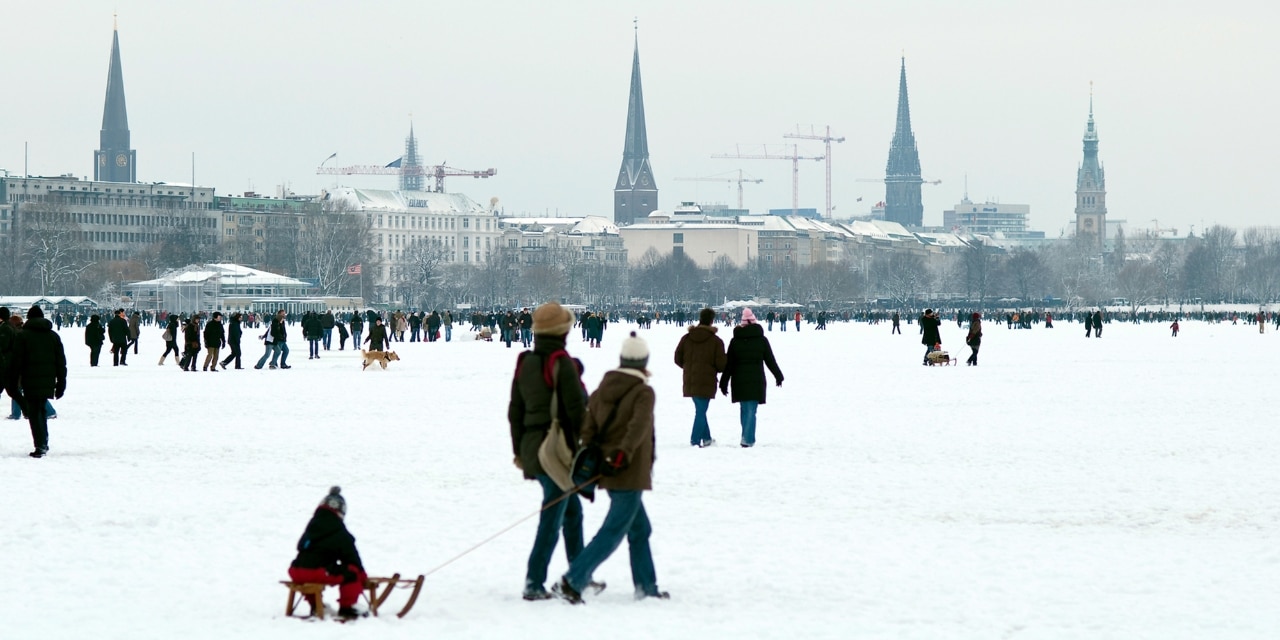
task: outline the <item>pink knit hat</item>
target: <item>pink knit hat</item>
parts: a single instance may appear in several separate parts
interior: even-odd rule
[[[741,324],[743,325],[752,324],[757,322],[756,316],[750,308],[744,308],[741,317]]]

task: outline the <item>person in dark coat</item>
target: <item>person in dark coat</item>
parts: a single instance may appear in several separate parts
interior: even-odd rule
[[[350,329],[352,333],[353,343],[353,349],[359,349],[363,343],[362,338],[363,331],[366,323],[358,312],[351,315],[350,322]]]
[[[931,309],[926,309],[924,314],[920,317],[919,321],[920,331],[922,335],[922,342],[926,347],[926,352],[923,361],[923,365],[928,365],[928,354],[939,348],[941,343],[940,332],[941,319]]]
[[[320,344],[323,337],[323,331],[319,315],[312,312],[305,312],[301,323],[304,339],[308,341],[309,345],[309,359],[314,359],[319,358]]]
[[[23,328],[14,338],[13,352],[9,364],[9,377],[7,391],[28,418],[33,440],[34,449],[29,455],[34,458],[43,458],[48,451],[47,404],[50,398],[61,398],[65,393],[67,381],[67,367],[64,349],[59,336],[38,306],[32,306],[28,312],[27,320]]]
[[[971,321],[968,333],[966,337],[966,342],[971,348],[971,355],[966,361],[969,366],[977,366],[977,357],[981,342],[982,337],[981,322],[981,317],[980,313],[974,312],[971,316]]]
[[[731,395],[732,402],[740,404],[740,421],[742,430],[741,447],[746,448],[754,446],[758,405],[766,404],[766,381],[763,368],[768,367],[774,378],[777,386],[781,387],[784,377],[777,364],[769,342],[751,309],[746,307],[742,314],[741,326],[736,327],[726,353],[726,366],[720,381],[720,389],[724,395]]]
[[[273,350],[269,367],[273,369],[277,367],[277,358],[279,363],[279,368],[283,370],[291,369],[291,366],[287,365],[287,358],[289,354],[289,349],[287,343],[287,311],[280,308],[272,320],[268,331],[272,340]]]
[[[714,325],[715,314],[713,310],[704,308],[700,313],[698,324],[689,327],[686,334],[678,343],[674,357],[675,364],[683,369],[683,395],[692,399],[695,406],[695,414],[690,442],[692,446],[707,447],[715,443],[710,432],[706,414],[710,402],[716,395],[718,374],[725,370],[727,362],[723,341],[716,335],[717,329]]]
[[[90,367],[98,367],[100,351],[105,341],[106,329],[102,326],[99,315],[92,314],[89,322],[85,329],[85,343],[90,349]]]
[[[133,348],[134,355],[138,354],[138,343],[140,335],[141,313],[135,310],[128,318],[129,343]]]
[[[386,328],[381,317],[376,317],[365,340],[369,345],[369,351],[383,351],[388,344],[389,338]]]
[[[571,561],[568,570],[552,591],[574,605],[582,602],[581,594],[591,583],[592,574],[620,545],[624,537],[628,541],[631,570],[636,597],[667,599],[669,594],[659,590],[649,540],[652,528],[642,501],[643,492],[651,490],[655,444],[654,415],[655,393],[647,382],[649,374],[646,370],[649,354],[647,344],[633,333],[623,341],[619,367],[606,373],[596,391],[591,394],[581,434],[583,443],[594,443],[603,453],[603,475],[598,485],[609,492],[610,506],[599,531],[577,557]]]
[[[322,337],[323,350],[331,350],[332,332],[335,326],[336,322],[334,315],[331,310],[326,310],[319,318]]]
[[[367,582],[367,575],[355,544],[355,539],[345,526],[344,521],[347,509],[340,487],[334,486],[315,510],[297,544],[297,555],[291,564],[289,574],[291,580],[298,583],[317,583],[329,585],[339,585],[339,617],[351,620],[362,615],[354,608]]]
[[[523,598],[530,601],[551,598],[544,585],[550,561],[562,529],[568,561],[572,563],[583,549],[581,502],[576,494],[568,496],[543,469],[538,458],[538,450],[551,428],[553,387],[558,402],[557,417],[570,449],[577,449],[579,431],[586,413],[586,396],[581,377],[581,364],[564,350],[567,336],[574,323],[574,314],[553,301],[537,307],[532,315],[533,323],[534,349],[520,354],[511,387],[508,415],[514,463],[522,472],[525,480],[537,480],[541,486],[543,499],[535,541],[528,560]]]
[[[10,324],[10,312],[8,308],[0,306],[0,389],[8,389],[9,363],[16,338],[17,330]]]
[[[335,320],[335,327],[338,331],[340,342],[340,351],[345,350],[345,344],[349,337],[349,333],[344,323],[340,320]]]
[[[1103,321],[1103,316],[1100,309],[1094,312],[1091,319],[1092,326],[1094,330],[1094,337],[1097,338],[1101,337]]]
[[[129,342],[129,332],[128,323],[125,317],[123,309],[116,309],[113,317],[108,323],[108,336],[112,345],[113,366],[127,366],[126,360]]]
[[[221,319],[223,314],[215,311],[206,325],[203,332],[204,342],[206,349],[206,356],[202,367],[203,371],[218,372],[218,357],[220,349],[226,345],[225,332]]]
[[[199,323],[199,317],[193,314],[189,319],[183,330],[184,355],[179,364],[182,369],[188,371],[195,372],[196,362],[199,353],[201,349],[201,333]]]
[[[176,364],[181,362],[179,360],[181,352],[177,344],[177,340],[179,339],[180,327],[177,315],[172,314],[168,316],[166,327],[162,334],[162,338],[166,341],[166,349],[159,360],[158,364],[163,365],[167,356],[172,352]]]
[[[235,369],[242,369],[241,363],[242,351],[241,353],[242,325],[242,313],[236,312],[230,316],[230,325],[227,332],[226,343],[230,350],[229,356],[220,362],[220,366],[225,370],[229,362],[235,361]]]

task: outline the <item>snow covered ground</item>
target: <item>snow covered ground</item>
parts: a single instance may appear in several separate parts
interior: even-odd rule
[[[80,329],[62,331],[71,364],[67,396],[57,404],[49,458],[32,461],[26,422],[0,422],[0,471],[4,487],[0,528],[0,637],[7,638],[981,638],[1275,638],[1280,631],[1280,432],[1274,421],[1280,336],[1248,326],[1186,322],[1175,340],[1164,325],[1107,325],[1103,339],[1085,339],[1079,324],[1020,331],[989,323],[979,367],[925,368],[915,325],[892,337],[887,326],[833,324],[828,332],[768,333],[787,380],[760,410],[757,448],[739,449],[736,407],[719,397],[712,404],[713,449],[688,447],[692,410],[670,358],[682,329],[663,325],[648,331],[657,394],[658,455],[653,492],[646,495],[660,586],[673,594],[670,602],[632,601],[625,548],[596,573],[611,587],[584,607],[519,599],[535,523],[532,519],[431,576],[413,613],[344,625],[284,619],[286,570],[298,535],[330,484],[341,484],[349,504],[347,523],[372,574],[421,574],[538,508],[539,491],[512,466],[505,411],[515,348],[469,340],[396,345],[403,358],[387,371],[359,371],[358,353],[332,351],[308,362],[305,343],[291,337],[293,370],[180,373],[173,362],[157,367],[161,330],[149,327],[128,368],[89,367]],[[570,351],[585,361],[589,388],[614,364],[625,327],[613,325],[597,351],[571,338]],[[961,329],[944,323],[944,345],[965,358]],[[587,507],[587,535],[594,533],[607,507],[607,497]],[[550,575],[564,572],[564,552],[558,548]],[[248,342],[249,367],[262,346]]]

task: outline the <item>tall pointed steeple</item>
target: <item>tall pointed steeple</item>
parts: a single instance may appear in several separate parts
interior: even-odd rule
[[[922,227],[923,211],[921,192],[922,179],[917,148],[911,125],[904,56],[901,66],[896,126],[887,164],[886,179],[885,217],[887,221],[896,222],[908,227]]]
[[[623,162],[615,188],[614,222],[623,225],[644,220],[657,206],[657,189],[650,165],[641,81],[637,29],[632,71]]]
[[[99,149],[95,153],[94,180],[114,182],[136,182],[136,152],[130,148],[130,132],[128,124],[118,32],[118,28],[113,30],[113,40],[109,66]]]
[[[1106,203],[1105,172],[1098,158],[1098,137],[1093,114],[1093,97],[1091,88],[1088,120],[1083,138],[1083,159],[1078,169],[1076,195],[1077,200],[1075,211],[1077,217],[1076,236],[1093,236],[1098,248],[1102,248],[1105,241],[1106,225]]]
[[[401,161],[400,191],[422,191],[424,186],[424,176],[420,169],[421,166],[417,143],[414,133],[412,120],[410,126],[410,131],[405,143],[405,151]]]

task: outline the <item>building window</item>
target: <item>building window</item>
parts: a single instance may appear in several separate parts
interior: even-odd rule
[[[681,257],[684,255],[683,246],[674,246],[673,249],[673,256],[677,257]]]
[[[683,233],[681,232],[679,233],[673,233],[673,244],[679,244],[683,243]]]

